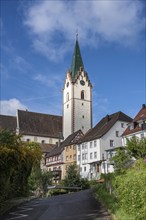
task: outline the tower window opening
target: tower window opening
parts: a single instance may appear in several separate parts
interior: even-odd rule
[[[84,91],[82,89],[81,94],[81,99],[84,100]]]
[[[66,96],[66,101],[69,101],[69,93],[67,93]]]

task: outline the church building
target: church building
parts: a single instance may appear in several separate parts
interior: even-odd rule
[[[79,46],[78,38],[77,34],[74,52],[72,60],[71,69],[67,71],[66,77],[63,90],[63,133],[64,139],[68,137],[71,134],[79,130],[80,130],[85,134],[92,126],[92,85],[89,79],[87,72],[85,71],[83,63]]]

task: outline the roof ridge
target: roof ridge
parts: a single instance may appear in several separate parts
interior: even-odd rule
[[[38,112],[34,112],[30,111],[26,110],[28,111],[24,110],[16,109],[20,112],[26,112],[34,114],[43,115],[52,116],[59,117],[63,117],[60,115],[56,115],[44,113]]]

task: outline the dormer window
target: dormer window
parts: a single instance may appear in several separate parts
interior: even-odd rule
[[[134,124],[132,124],[129,126],[129,130],[133,130],[134,128]]]

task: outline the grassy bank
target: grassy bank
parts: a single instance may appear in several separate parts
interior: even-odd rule
[[[116,198],[112,195],[110,195],[109,191],[106,189],[105,184],[97,184],[93,186],[92,187],[94,194],[95,198],[105,205],[111,215],[113,220],[133,220],[135,219],[134,216],[130,215],[130,213],[125,213],[125,212],[120,206]]]

